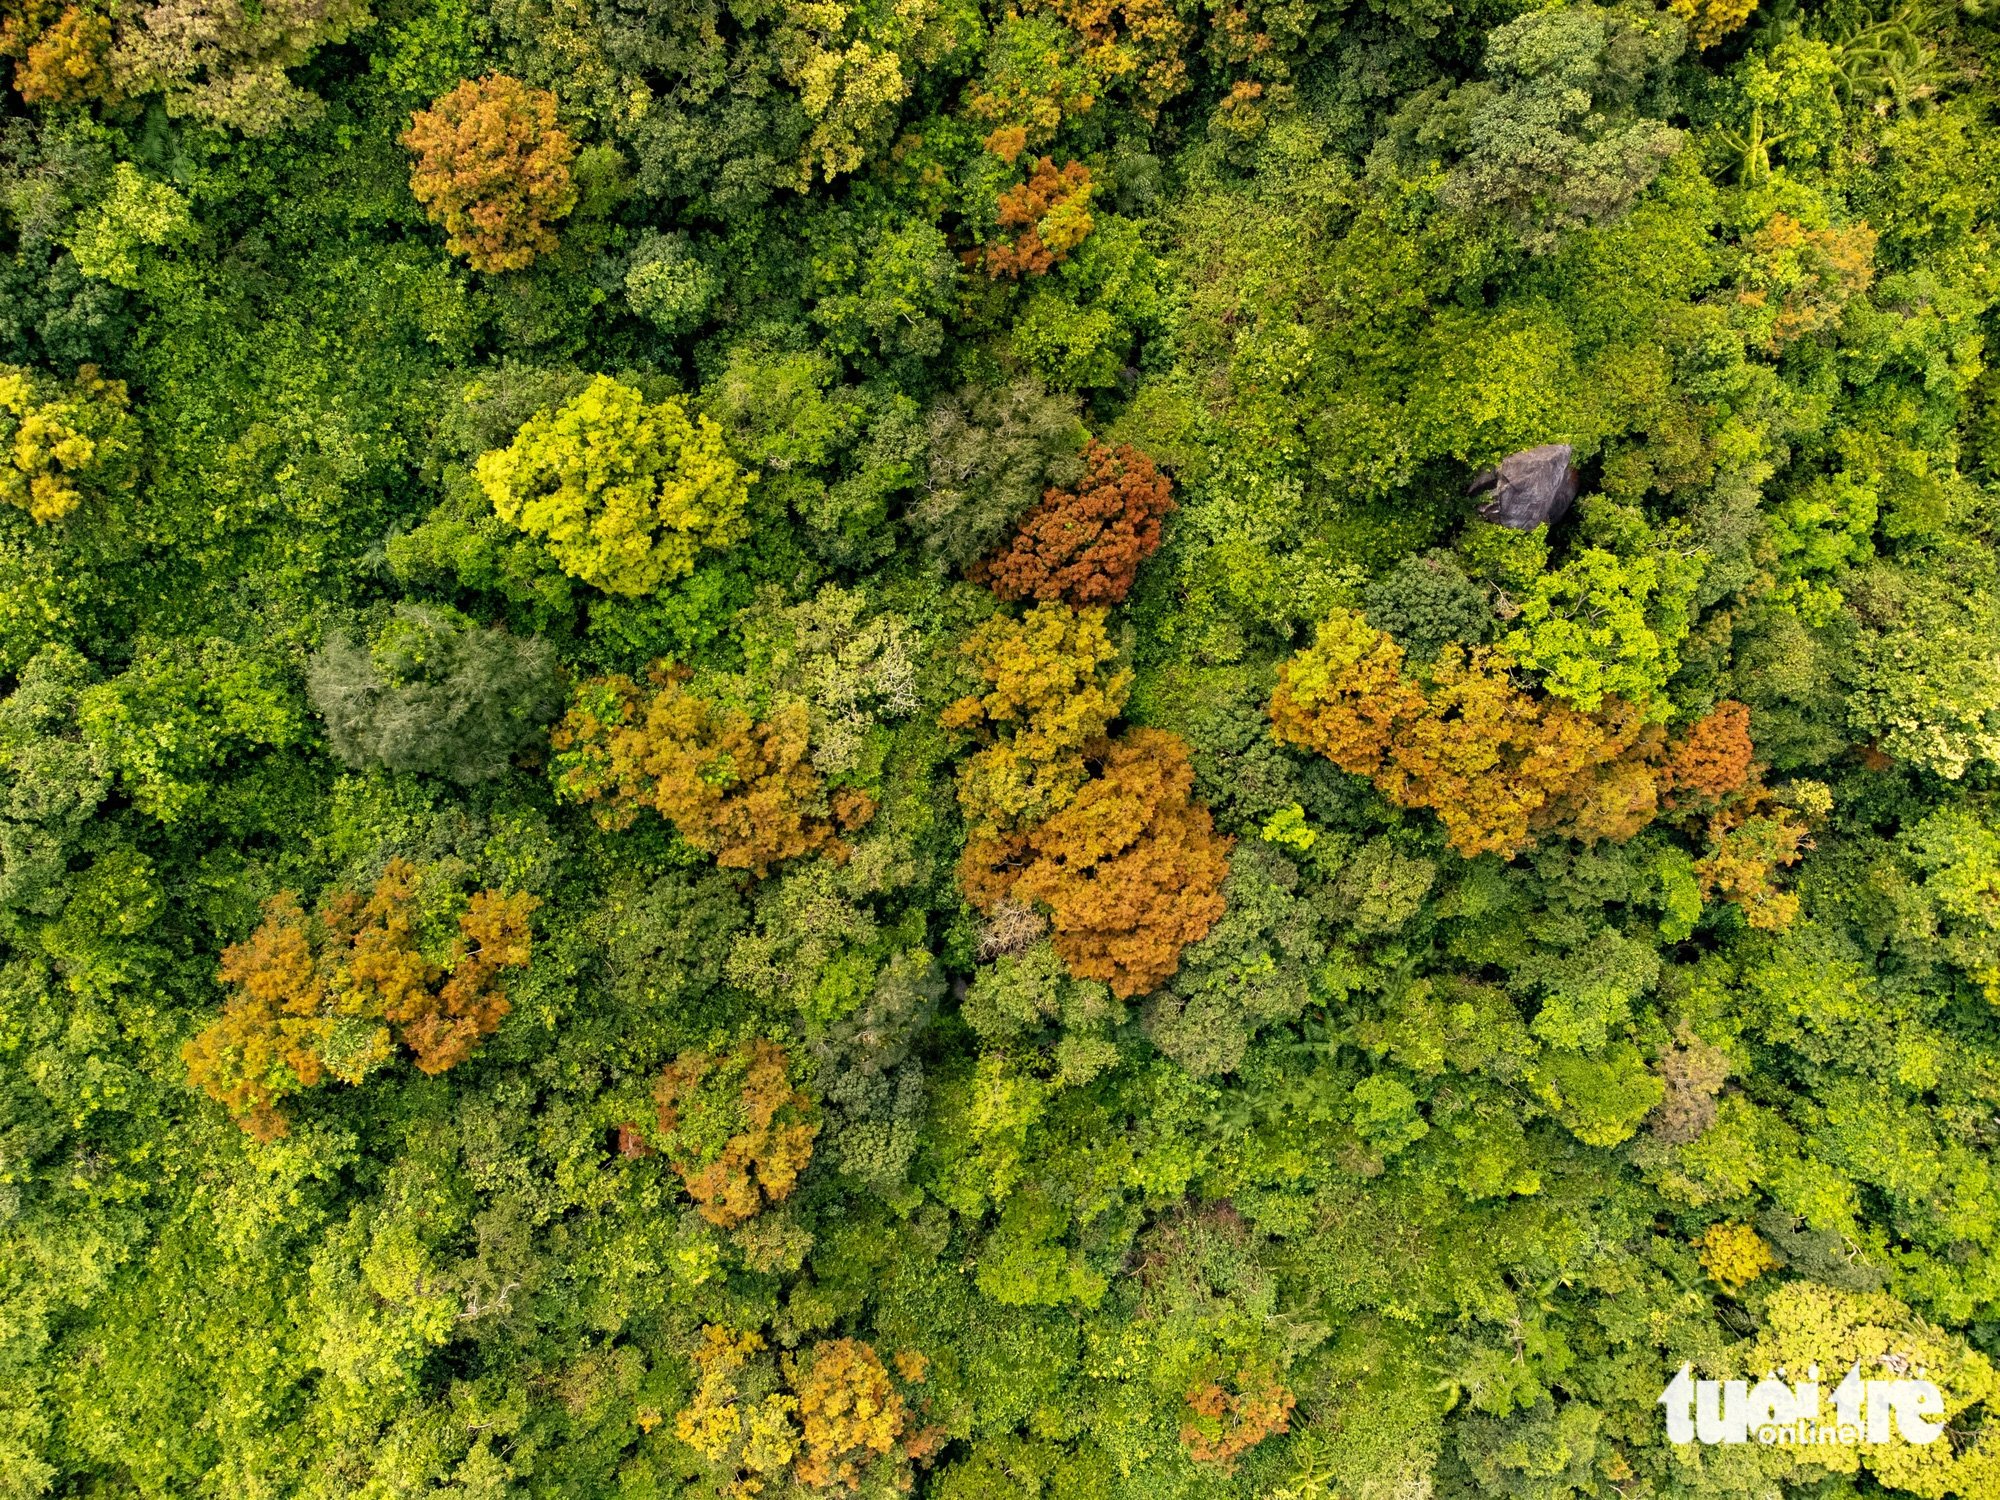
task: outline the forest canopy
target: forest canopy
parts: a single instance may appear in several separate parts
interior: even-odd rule
[[[896,4],[506,0],[0,0],[0,1500],[605,1500],[1851,1500],[2000,1498],[2000,380],[2000,12],[1987,0],[899,0]],[[1672,1382],[1837,1380],[1931,1381],[1935,1441],[1673,1442]]]

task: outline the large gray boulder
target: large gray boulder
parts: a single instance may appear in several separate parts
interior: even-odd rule
[[[1476,476],[1466,491],[1469,495],[1491,490],[1494,497],[1479,509],[1479,515],[1488,521],[1525,532],[1545,523],[1552,525],[1565,515],[1579,494],[1579,472],[1571,462],[1573,450],[1570,444],[1550,444],[1514,453]]]

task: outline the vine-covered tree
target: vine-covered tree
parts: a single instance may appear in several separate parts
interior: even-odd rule
[[[1035,505],[1049,487],[1073,487],[1085,474],[1083,455],[1089,439],[1073,397],[1048,392],[1032,375],[1022,375],[1001,386],[967,386],[933,407],[928,424],[928,450],[923,493],[905,517],[927,557],[948,569],[966,566],[993,550],[1016,519]]]
[[[727,1053],[685,1051],[665,1069],[656,1087],[660,1149],[707,1221],[725,1229],[739,1225],[790,1195],[810,1158],[819,1123],[811,1099],[793,1085],[786,1051],[759,1038]]]

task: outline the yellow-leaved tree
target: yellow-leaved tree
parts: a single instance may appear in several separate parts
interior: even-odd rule
[[[726,450],[721,428],[706,416],[690,417],[683,399],[672,396],[650,403],[637,388],[601,375],[573,399],[524,423],[509,446],[483,454],[476,465],[479,482],[501,519],[542,540],[566,572],[609,593],[641,597],[691,573],[702,551],[726,547],[748,535],[744,513],[751,481]]]
[[[592,805],[598,823],[609,830],[628,827],[646,806],[673,822],[684,839],[728,868],[748,869],[760,877],[784,860],[823,851],[844,859],[847,849],[837,834],[863,826],[875,814],[875,802],[856,788],[828,789],[810,761],[808,709],[799,701],[778,704],[766,720],[690,691],[686,668],[655,662],[647,688],[619,674],[581,683],[573,707],[552,736],[558,791],[565,800]]]
[[[69,516],[89,498],[131,488],[135,475],[140,432],[123,382],[102,377],[96,366],[85,364],[67,387],[34,370],[0,365],[0,498],[28,513],[36,522],[46,524]]]
[[[811,1494],[896,1496],[914,1488],[916,1467],[930,1465],[945,1443],[944,1428],[918,1420],[929,1360],[915,1349],[900,1349],[885,1361],[871,1344],[851,1337],[821,1339],[797,1351],[775,1352],[760,1332],[706,1324],[690,1357],[697,1379],[696,1391],[675,1418],[674,1433],[707,1469],[716,1493],[733,1496]]]
[[[1101,607],[1077,610],[1055,601],[1039,605],[1018,620],[997,614],[975,630],[962,649],[962,656],[984,681],[985,689],[951,704],[940,718],[946,728],[971,732],[982,744],[958,771],[958,797],[974,838],[990,838],[1040,820],[1069,804],[1087,778],[1086,754],[1103,742],[1129,695],[1132,673],[1116,665],[1118,654],[1106,627],[1107,611]]]

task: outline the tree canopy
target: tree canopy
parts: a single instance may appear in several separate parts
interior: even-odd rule
[[[2000,1476],[2000,377],[2000,8],[1980,0],[727,0],[0,0],[0,1500],[1996,1500]],[[1673,1383],[1776,1417],[1770,1379],[1836,1388],[1852,1367],[1918,1395],[1937,1441],[1675,1443]]]

